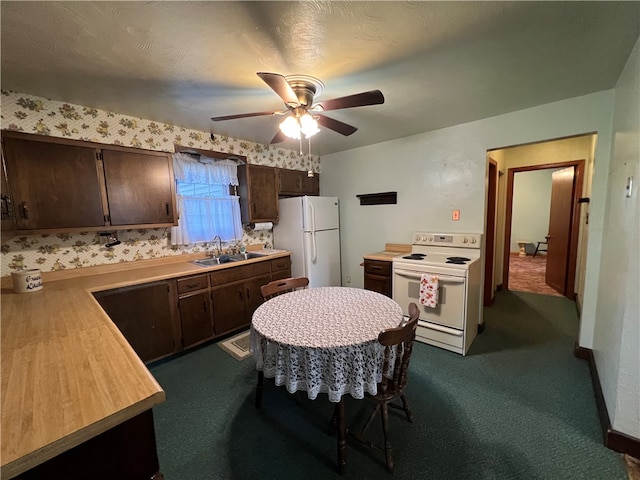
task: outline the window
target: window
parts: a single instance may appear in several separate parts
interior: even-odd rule
[[[172,228],[171,241],[172,245],[183,245],[207,242],[211,242],[215,236],[220,236],[223,242],[239,241],[242,237],[242,229],[238,196],[229,194],[229,185],[238,186],[237,165],[233,160],[214,160],[203,157],[197,158],[184,153],[175,153],[174,158],[174,169],[176,181],[177,205],[179,216],[179,225]]]

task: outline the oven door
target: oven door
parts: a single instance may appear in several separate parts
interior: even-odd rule
[[[412,265],[393,264],[393,299],[402,306],[404,314],[407,314],[409,303],[414,302],[419,307],[421,320],[460,330],[464,329],[466,298],[466,279],[463,273],[455,272],[441,273],[446,270],[435,267],[416,268]],[[427,307],[419,303],[420,291],[420,282],[422,274],[438,275],[438,302],[435,308]]]

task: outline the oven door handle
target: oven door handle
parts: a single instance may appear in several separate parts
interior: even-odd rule
[[[465,278],[447,276],[445,275],[436,275],[440,281],[450,283],[462,284],[465,283]],[[410,271],[395,269],[394,273],[400,276],[408,278],[420,280],[422,274],[418,274]]]

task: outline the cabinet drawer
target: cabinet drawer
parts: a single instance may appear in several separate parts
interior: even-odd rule
[[[271,269],[269,261],[261,261],[256,263],[235,267],[228,268],[218,271],[210,273],[212,286],[218,285],[245,279],[251,277],[266,274],[270,274]]]
[[[205,273],[205,275],[200,275],[183,278],[177,280],[177,286],[179,294],[190,292],[198,290],[207,289],[209,285],[208,282],[208,277]]]
[[[377,275],[391,275],[391,262],[372,260],[365,260],[364,265],[365,273]]]
[[[272,260],[271,261],[271,271],[274,272],[278,270],[281,270],[290,269],[291,264],[291,260],[289,256],[285,257],[283,257]]]

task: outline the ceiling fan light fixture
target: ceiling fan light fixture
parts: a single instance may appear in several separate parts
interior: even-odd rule
[[[312,117],[308,112],[298,118],[293,116],[289,116],[280,123],[280,130],[288,137],[294,139],[300,139],[302,134],[304,134],[305,138],[309,138],[320,131],[317,120]]]
[[[294,139],[300,139],[300,125],[297,119],[292,116],[287,116],[280,124],[280,130],[288,137]]]
[[[319,132],[318,122],[308,113],[303,114],[299,119],[300,125],[300,129],[307,139]]]

